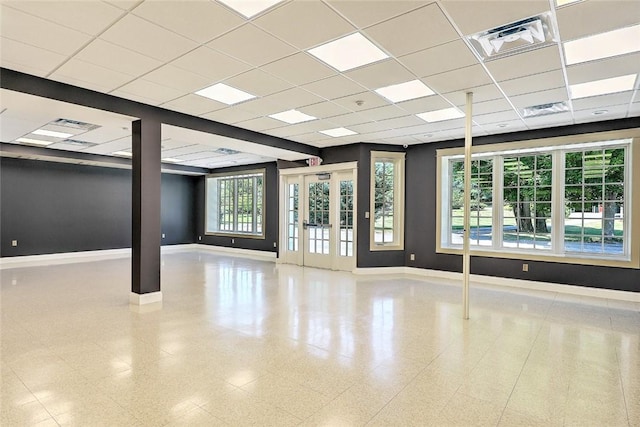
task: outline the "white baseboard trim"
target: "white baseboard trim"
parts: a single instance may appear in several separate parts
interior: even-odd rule
[[[230,255],[257,260],[276,262],[277,258],[277,254],[275,252],[271,252],[239,248],[235,248],[200,244],[195,244],[193,249]]]
[[[125,258],[131,256],[131,248],[118,249],[87,251],[49,254],[8,257],[0,258],[0,270],[13,268],[50,265],[93,261],[98,259],[113,258]]]
[[[640,302],[640,293],[580,286],[516,279],[471,274],[470,277],[471,282],[477,285],[488,285],[550,292],[625,301]],[[436,270],[423,269],[412,267],[381,267],[379,268],[358,268],[353,271],[354,274],[362,275],[399,274],[427,279],[441,279],[450,280],[462,282],[462,273]]]
[[[83,262],[88,262],[105,259],[124,258],[130,258],[132,253],[132,248],[122,248],[118,249],[99,250],[72,252],[49,254],[8,257],[0,258],[0,270],[23,267],[54,265]],[[199,245],[193,244],[183,244],[179,245],[169,245],[161,247],[161,253],[170,253],[184,251],[195,250],[199,248]]]
[[[132,292],[130,294],[130,304],[137,305],[142,305],[155,303],[162,302],[163,297],[161,290],[156,292],[147,293],[143,294],[139,294]]]

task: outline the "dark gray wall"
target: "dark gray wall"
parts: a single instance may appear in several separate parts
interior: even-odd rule
[[[0,253],[2,257],[122,248],[131,247],[131,192],[132,186],[130,170],[0,157]],[[162,244],[195,243],[195,177],[162,174],[162,229],[166,236]],[[11,240],[18,240],[18,247],[11,247]]]
[[[197,199],[196,204],[196,223],[198,243],[210,245],[274,252],[278,250],[274,243],[279,243],[278,195],[279,191],[278,170],[275,162],[267,163],[216,169],[211,173],[228,173],[265,168],[265,186],[264,191],[265,205],[263,223],[265,230],[265,239],[218,235],[205,235],[205,216],[206,210],[205,201],[205,177],[199,177],[196,186]]]
[[[406,196],[405,245],[407,266],[429,269],[462,272],[462,256],[436,253],[436,149],[465,146],[463,139],[445,142],[410,146],[407,150],[406,177],[407,191]],[[485,257],[471,257],[471,273],[492,276],[630,291],[640,292],[640,270],[636,269],[618,268],[544,262],[525,261],[529,264],[529,272],[522,272],[522,260],[493,258]],[[640,126],[640,119],[628,119],[607,122],[492,136],[473,140],[474,145],[480,145],[512,141],[523,140],[637,127]],[[410,261],[408,256],[412,253],[416,253],[416,261]]]
[[[320,153],[324,164],[330,164],[354,161],[358,161],[358,169],[357,186],[358,190],[357,199],[358,210],[357,215],[357,225],[358,229],[357,242],[357,266],[362,268],[371,267],[405,266],[405,251],[401,250],[387,251],[370,251],[370,219],[365,218],[365,212],[370,210],[370,185],[371,151],[405,151],[401,146],[363,143],[325,149]]]

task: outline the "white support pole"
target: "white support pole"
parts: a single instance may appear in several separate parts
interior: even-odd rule
[[[473,92],[466,92],[466,108],[465,145],[464,168],[464,232],[463,236],[464,240],[463,245],[463,319],[469,319],[469,289],[470,267],[470,219],[471,197],[471,159],[472,137],[472,110]]]

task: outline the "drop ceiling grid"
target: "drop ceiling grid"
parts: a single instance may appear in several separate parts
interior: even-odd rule
[[[203,8],[220,11],[215,17],[234,15],[222,30],[191,29],[167,10],[159,10],[156,2],[146,1],[124,11],[107,5],[119,17],[100,32],[92,31],[97,36],[77,52],[66,50],[56,55],[70,55],[52,77],[109,92],[105,82],[116,86],[110,93],[243,127],[243,122],[253,129],[292,138],[338,126],[381,130],[385,125],[399,135],[411,127],[394,124],[415,122],[417,113],[451,106],[464,107],[464,90],[472,89],[478,106],[478,130],[496,132],[492,117],[504,117],[509,129],[521,128],[511,120],[529,100],[542,103],[554,101],[564,89],[566,100],[568,88],[555,71],[561,69],[561,44],[486,63],[486,69],[469,50],[462,37],[474,31],[506,23],[549,9],[554,1],[535,0],[514,5],[503,2],[482,2],[481,10],[458,1],[441,0],[410,6],[401,2],[383,4],[388,16],[375,11],[359,10],[341,2],[325,0],[306,7],[304,1],[283,2],[249,20],[213,1]],[[389,59],[341,73],[325,65],[307,53],[306,49],[357,31],[373,36],[373,42],[391,55]],[[270,84],[254,84],[256,89],[265,88],[256,100],[229,106],[198,98],[193,91],[213,83],[224,82],[238,88],[269,78]],[[567,71],[569,83],[604,78],[619,70],[633,70],[639,54],[570,66]],[[435,91],[436,95],[393,104],[372,91],[384,85],[419,78]],[[579,21],[582,26],[602,17],[593,1],[583,1],[557,8],[560,35],[577,33],[576,19],[571,12],[587,10],[588,22]],[[236,50],[246,43],[236,32],[245,30],[252,34],[263,34],[279,48],[265,54],[262,60],[235,57]],[[151,51],[130,45],[132,34],[124,29],[132,20],[155,31],[155,36],[168,41],[169,53],[159,51],[156,45]],[[274,128],[269,116],[277,106],[317,112],[315,123],[288,128],[286,124]],[[384,29],[394,28],[403,34],[424,33],[419,24],[426,15],[434,19],[434,26],[443,30],[427,40],[408,40],[399,44],[397,36]],[[640,11],[632,11],[625,2],[617,2],[624,6],[608,14],[598,31],[629,24]],[[620,117],[620,99],[609,101],[603,97],[578,103],[570,122],[599,107],[615,107],[615,117]],[[141,58],[140,63],[127,69],[122,61],[100,62],[100,51],[107,45],[118,55]],[[81,77],[88,74],[87,62],[104,70],[94,76],[112,75],[93,82],[82,83]],[[453,135],[452,124],[425,124],[434,134]],[[632,110],[640,82],[636,81],[635,91],[623,100],[627,105],[626,116],[632,116]],[[540,123],[554,124],[554,118],[522,121],[522,126],[540,127]],[[305,136],[313,144],[341,143],[344,138],[328,139],[321,135],[319,140]],[[25,16],[26,24],[43,19],[9,7],[13,15]],[[313,14],[327,16],[328,25],[308,25]],[[44,28],[60,27],[57,31],[66,34],[72,30],[50,18]],[[40,45],[33,48],[53,47],[36,34],[24,39]],[[282,23],[296,18],[297,10],[302,11],[301,24],[282,29]],[[210,68],[197,61],[199,53],[208,56]],[[224,60],[223,72],[214,72],[216,60]],[[356,100],[364,100],[364,106],[356,106]],[[453,36],[448,26],[459,29]],[[505,108],[509,101],[518,109]],[[178,76],[191,76],[177,83]],[[488,112],[491,101],[496,109]],[[428,57],[433,64],[422,64]],[[131,79],[118,85],[127,75]]]

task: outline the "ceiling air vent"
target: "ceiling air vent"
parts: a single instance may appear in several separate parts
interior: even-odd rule
[[[83,122],[69,119],[59,118],[49,123],[49,124],[64,127],[80,130],[86,131],[90,131],[96,129],[100,127],[100,125],[97,125]]]
[[[86,148],[91,147],[97,145],[96,143],[92,143],[90,142],[72,139],[66,139],[60,142],[62,143],[79,147]]]
[[[487,61],[535,49],[552,44],[556,42],[554,27],[551,20],[552,19],[550,11],[542,14],[501,26],[468,36],[468,40],[483,60]]]
[[[239,151],[226,148],[219,148],[215,150],[215,152],[220,154],[229,155],[238,154],[239,152]]]
[[[523,108],[523,118],[528,118],[548,115],[560,113],[569,111],[569,107],[566,101],[561,101],[563,102],[559,102],[537,105]]]

